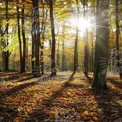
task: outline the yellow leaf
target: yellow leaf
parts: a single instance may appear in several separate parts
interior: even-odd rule
[[[75,111],[75,108],[70,109],[73,111]]]
[[[97,117],[93,117],[93,118],[96,122],[98,119]]]
[[[89,114],[88,111],[84,111],[81,115],[82,117],[83,115],[83,117],[88,115]]]

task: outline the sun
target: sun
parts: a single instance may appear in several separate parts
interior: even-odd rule
[[[71,26],[76,27],[78,27],[79,33],[80,35],[84,35],[83,34],[86,30],[87,29],[91,30],[93,26],[93,23],[91,23],[91,19],[90,18],[86,19],[82,17],[81,16],[78,20],[75,18],[71,18],[70,21]]]
[[[79,30],[85,31],[86,28],[90,28],[91,27],[91,23],[89,19],[79,18],[78,25]]]

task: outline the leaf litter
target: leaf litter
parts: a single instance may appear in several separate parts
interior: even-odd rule
[[[68,72],[64,73],[60,73],[58,76],[51,79],[44,81],[40,78],[33,78],[30,73],[26,74],[17,74],[18,77],[15,77],[15,73],[13,73],[13,79],[8,77],[11,76],[12,78],[12,73],[7,73],[9,74],[4,77],[8,79],[3,83],[4,87],[0,87],[0,122],[112,122],[118,120],[116,119],[121,119],[122,115],[122,97],[120,85],[117,85],[111,82],[109,78],[108,83],[108,85],[110,89],[109,91],[102,91],[94,90],[89,88],[91,84],[86,80],[84,76],[79,73],[76,74],[72,81],[68,81],[68,77],[69,78],[71,73]],[[0,75],[3,79],[4,79],[3,75]],[[122,84],[119,80],[118,84]]]

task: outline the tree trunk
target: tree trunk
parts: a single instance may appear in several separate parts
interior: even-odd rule
[[[41,29],[42,33],[41,48],[41,58],[40,56],[41,60],[41,73],[43,76],[44,72],[44,56],[43,58],[44,54],[43,52],[44,50],[44,46],[45,32],[45,28],[44,21],[42,21],[42,31]],[[44,4],[43,6],[43,19],[44,17]]]
[[[77,6],[77,16],[76,29],[76,37],[75,42],[74,55],[74,69],[73,74],[75,74],[75,73],[78,69],[78,36],[79,32],[78,34],[78,29],[79,15],[79,7]],[[78,0],[76,0],[77,5],[78,5]]]
[[[91,43],[91,62],[90,60],[91,68],[91,72],[95,71],[94,70],[94,44],[93,31],[91,34],[92,45]]]
[[[57,64],[58,69],[60,66],[60,60],[59,49],[60,41],[58,39],[57,51],[57,59],[56,57]]]
[[[3,69],[2,67],[3,71],[7,71],[7,61],[8,63],[7,59],[8,55],[7,57],[8,54],[6,53],[8,52],[2,51],[2,63]],[[6,29],[4,31],[3,29],[1,21],[0,22],[0,31],[1,37],[3,37],[7,31],[8,29],[8,25],[6,25]],[[1,39],[1,45],[3,46],[3,50],[7,45],[8,44],[6,40]]]
[[[4,71],[8,71],[9,69],[9,51],[5,51],[7,52],[3,52],[4,60],[3,64],[4,62]],[[6,39],[5,46],[7,46],[9,44],[8,39],[8,29],[9,25],[7,22],[6,28],[7,40]],[[8,0],[6,0],[6,21],[8,22]]]
[[[108,17],[107,13],[105,13],[105,10],[107,10],[109,5],[109,0],[106,0],[106,2],[102,0],[98,0],[97,6],[97,10],[96,27],[97,27],[96,30],[96,35],[95,52],[95,62],[94,66],[95,64],[94,75],[94,80],[92,86],[92,88],[101,89],[106,90],[104,89],[108,89],[106,82],[107,65],[108,61],[108,41],[109,37],[108,22]],[[106,14],[103,15],[102,11],[103,12]]]
[[[40,69],[39,54],[40,40],[40,33],[39,18],[39,11],[38,4],[38,0],[32,0],[33,7],[32,16],[32,73],[34,77],[38,77],[41,76],[40,73]]]
[[[62,33],[63,37],[62,42],[62,64],[61,69],[62,71],[66,71],[67,70],[66,63],[65,50],[65,45],[64,40],[65,36],[64,38],[65,34],[64,36],[65,29],[65,25],[63,23],[63,29]]]
[[[23,69],[22,64],[22,49],[21,36],[20,31],[21,33],[20,28],[20,18],[19,11],[19,7],[17,5],[17,17],[18,31],[18,37],[19,43],[19,47],[20,61],[20,70],[21,74],[23,71],[22,67]]]
[[[119,0],[115,0],[116,10],[115,8],[116,12],[115,10],[116,16],[116,49],[119,53],[120,49],[120,45],[119,47],[120,44],[119,39],[120,32],[119,29],[120,29],[119,25],[119,21],[118,10],[118,4]],[[122,71],[121,67],[122,69],[122,64],[120,62],[120,54],[118,53],[116,58],[117,60],[117,64],[116,65],[118,70],[119,68],[120,79],[122,79]]]
[[[50,14],[51,28],[52,38],[52,42],[51,55],[51,75],[49,76],[56,76],[56,72],[55,59],[55,47],[56,43],[55,36],[55,28],[54,23],[53,10],[53,0],[50,0],[49,2],[50,10]]]
[[[22,72],[25,72],[25,64],[26,50],[26,45],[25,32],[25,23],[24,18],[25,20],[24,10],[24,6],[23,4],[22,13],[22,31],[23,45],[23,49],[22,62]]]
[[[41,73],[43,76],[44,72],[44,54],[43,50],[44,52],[44,47],[45,35],[45,31],[46,27],[44,23],[44,19],[47,18],[47,9],[45,13],[45,7],[43,1],[44,0],[41,0],[42,6],[43,7],[42,10],[43,15],[42,16],[43,18],[42,23],[41,27],[42,25],[41,30],[41,35],[42,39],[41,40],[41,55],[40,53],[41,57],[40,56],[41,60]]]
[[[44,72],[44,57],[43,59],[44,54],[43,52],[44,46],[44,42],[41,42],[41,73],[43,76]],[[42,35],[42,41],[44,41],[44,32]]]
[[[66,61],[65,54],[65,50],[64,39],[62,42],[62,69],[61,67],[62,71],[66,71]]]
[[[84,73],[86,77],[88,77],[89,63],[89,51],[88,38],[88,29],[89,28],[85,27],[84,37],[85,43],[85,49],[84,54],[85,52],[84,59]],[[87,2],[88,1],[84,0],[82,3],[84,8],[84,13],[83,13],[85,21],[86,19],[87,21],[86,12],[88,8],[87,5],[88,7]]]

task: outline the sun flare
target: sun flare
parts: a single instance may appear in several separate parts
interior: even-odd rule
[[[83,18],[80,18],[78,22],[78,26],[80,30],[85,30],[87,28],[91,27],[91,25],[90,21]]]
[[[89,30],[92,29],[93,25],[93,23],[91,23],[91,19],[86,19],[82,17],[80,17],[77,23],[77,19],[75,18],[71,18],[70,20],[70,24],[74,27],[78,27],[79,31],[79,33],[82,33],[79,35],[84,35],[82,34],[86,31],[87,27]]]

